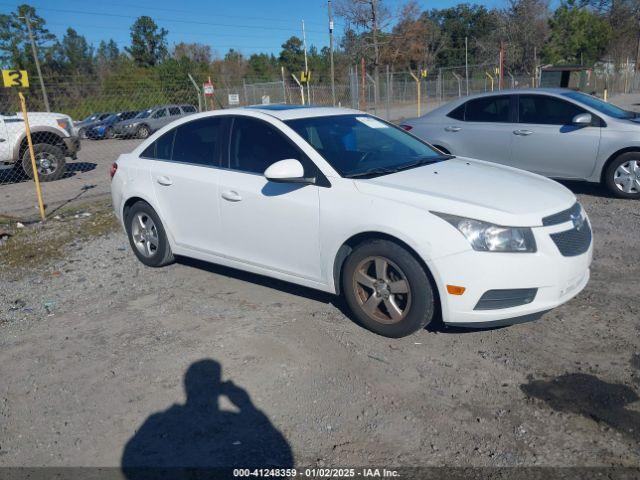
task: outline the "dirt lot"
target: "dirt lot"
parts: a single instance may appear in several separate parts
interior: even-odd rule
[[[640,466],[640,264],[637,259],[640,222],[638,203],[607,198],[599,189],[571,184],[591,216],[595,238],[595,256],[591,283],[578,297],[533,323],[486,331],[428,329],[402,340],[389,340],[364,331],[345,316],[341,303],[334,297],[293,285],[189,260],[161,269],[148,269],[136,261],[106,205],[64,211],[45,226],[5,227],[12,235],[0,249],[0,466],[113,466],[182,461],[197,465],[234,461],[326,466],[399,465],[518,466],[527,465]]]

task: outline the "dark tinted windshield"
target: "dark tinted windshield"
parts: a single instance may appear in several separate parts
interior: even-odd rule
[[[426,144],[399,128],[370,116],[364,115],[342,115],[306,118],[286,121],[285,123],[293,129],[318,151],[328,163],[343,176],[348,177],[366,175],[369,171],[372,175],[388,173],[413,166],[421,162],[439,161],[446,158]]]
[[[152,110],[144,110],[137,114],[135,118],[147,118],[151,114]]]
[[[635,118],[635,113],[624,110],[612,104],[606,102],[593,96],[580,92],[572,92],[563,92],[563,96],[567,97],[582,103],[602,113],[615,118],[622,119]]]

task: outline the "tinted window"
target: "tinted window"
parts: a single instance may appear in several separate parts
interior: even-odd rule
[[[124,112],[123,114],[122,112],[120,119],[123,120],[127,120],[135,117],[138,113],[139,112]]]
[[[245,117],[235,117],[233,125],[230,152],[230,168],[243,171],[262,174],[271,164],[284,159],[297,159],[302,161],[300,153],[278,130],[262,121]]]
[[[586,111],[573,104],[553,97],[541,95],[519,95],[519,123],[563,125],[572,124],[572,120],[574,116]]]
[[[590,95],[580,92],[572,92],[563,93],[563,95],[572,99],[583,103],[590,107],[595,109],[604,114],[620,119],[636,118],[636,113],[624,110],[616,106]]]
[[[500,122],[504,123],[510,121],[510,98],[507,96],[491,96],[477,99],[467,102],[466,107],[465,120],[475,122]]]
[[[169,110],[169,114],[173,116],[174,115],[180,115],[181,113],[180,109],[177,107],[170,107]]]
[[[447,116],[454,119],[459,120],[464,120],[465,110],[465,105],[463,104],[458,107],[449,113]]]
[[[181,125],[175,129],[176,131],[173,147],[172,160],[179,162],[195,163],[201,165],[211,165],[218,164],[216,157],[217,148],[220,144],[223,134],[223,118],[204,118],[206,119],[197,120]]]
[[[173,129],[163,135],[144,150],[141,156],[145,158],[153,159],[170,160],[171,158],[175,133],[177,129]]]
[[[157,111],[153,114],[152,118],[159,118],[163,117],[167,115],[166,109],[162,109]]]
[[[192,113],[196,112],[196,108],[193,106],[189,105],[185,105],[181,107],[184,113]]]

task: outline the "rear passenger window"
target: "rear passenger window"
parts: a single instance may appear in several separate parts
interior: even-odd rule
[[[506,96],[491,96],[470,100],[466,105],[465,121],[482,122],[505,123],[510,122],[510,97]]]
[[[197,111],[195,107],[190,105],[185,105],[181,107],[183,112],[186,113],[194,113]]]
[[[169,110],[169,114],[172,116],[176,115],[180,115],[181,113],[180,109],[177,107],[170,107]]]
[[[217,150],[222,141],[223,129],[223,119],[214,117],[197,120],[183,124],[176,128],[176,132],[173,146],[172,161],[181,162],[212,166],[218,164],[217,157]]]
[[[154,118],[154,119],[163,117],[167,115],[166,109],[162,109],[157,111],[153,114],[152,118]]]
[[[218,148],[222,141],[223,129],[223,119],[214,117],[197,120],[181,125],[164,134],[144,151],[141,156],[145,158],[163,160],[171,160],[177,162],[209,166],[218,165],[217,156]]]
[[[447,114],[448,117],[458,120],[462,121],[464,120],[465,112],[465,104],[459,106],[455,109]]]

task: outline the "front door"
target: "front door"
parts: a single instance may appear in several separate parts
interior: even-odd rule
[[[236,260],[283,273],[317,281],[321,279],[319,232],[319,194],[317,185],[306,185],[268,182],[262,174],[275,161],[294,158],[300,160],[307,169],[313,169],[313,164],[278,129],[264,121],[255,118],[236,116],[233,121],[229,152],[228,169],[220,170],[219,185],[220,216],[225,255]]]
[[[578,179],[588,178],[594,169],[599,147],[601,130],[596,121],[593,126],[574,126],[572,120],[575,115],[589,112],[572,103],[552,96],[536,94],[528,95],[519,95],[518,104],[518,122],[513,129],[513,141],[511,153],[511,162],[512,166],[555,178]]]

